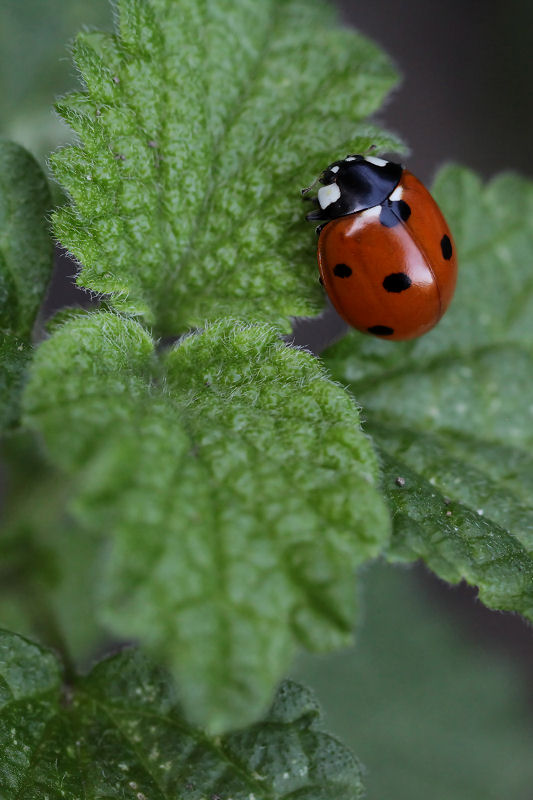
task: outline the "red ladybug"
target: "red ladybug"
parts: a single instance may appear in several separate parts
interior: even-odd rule
[[[345,159],[331,163],[320,176],[321,187],[315,199],[317,209],[307,215],[307,219],[326,221],[319,227],[318,258],[321,280],[333,305],[344,320],[358,330],[392,340],[412,339],[426,333],[441,319],[453,296],[457,274],[457,262],[454,243],[448,226],[436,202],[419,180],[399,164],[371,156],[349,155]]]

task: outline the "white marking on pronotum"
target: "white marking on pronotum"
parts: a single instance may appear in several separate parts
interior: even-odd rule
[[[331,172],[336,173],[339,171],[340,167],[337,165],[332,167],[331,168]]]
[[[365,159],[366,161],[371,163],[377,166],[383,167],[384,166],[388,163],[387,161],[378,157],[370,156],[366,156]]]
[[[375,217],[379,217],[381,213],[381,208],[380,204],[360,212],[361,216],[365,219],[373,218]]]
[[[348,162],[356,160],[356,157],[354,156],[349,156],[344,159],[344,160]]]
[[[341,193],[340,188],[334,183],[321,187],[318,192],[318,200],[321,208],[324,209],[330,205],[338,200]]]
[[[392,201],[398,201],[402,198],[403,192],[403,191],[402,187],[398,185],[394,190],[388,198]]]

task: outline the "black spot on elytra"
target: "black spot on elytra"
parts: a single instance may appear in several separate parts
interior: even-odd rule
[[[389,336],[393,334],[394,330],[387,326],[379,325],[375,325],[368,328],[368,332],[380,336]]]
[[[407,221],[411,214],[411,209],[408,203],[403,200],[399,200],[396,204],[399,215],[403,221]]]
[[[334,266],[333,271],[334,275],[340,278],[346,278],[352,275],[352,269],[347,265],[343,263],[339,263]]]
[[[446,233],[442,238],[440,244],[442,252],[443,258],[448,261],[452,255],[452,245],[449,237]]]
[[[403,272],[396,273],[392,273],[385,277],[383,284],[384,289],[388,292],[399,293],[407,289],[411,286],[412,282],[409,276]]]

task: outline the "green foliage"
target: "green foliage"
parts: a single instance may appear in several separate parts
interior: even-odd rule
[[[529,797],[533,783],[533,763],[531,756],[533,721],[529,702],[530,666],[523,651],[532,652],[525,624],[520,641],[516,618],[512,627],[513,646],[501,646],[510,618],[501,616],[488,626],[482,608],[470,609],[450,592],[428,579],[424,569],[405,569],[379,563],[365,572],[364,610],[355,648],[320,659],[306,655],[293,672],[295,679],[314,686],[329,724],[363,761],[368,800],[428,798],[432,800],[492,800]]]
[[[94,588],[98,581],[99,566],[93,541],[81,533],[72,517],[65,511],[68,498],[72,492],[71,479],[52,467],[33,436],[24,431],[18,431],[4,438],[1,452],[2,462],[7,474],[7,489],[2,511],[2,533],[0,537],[0,628],[13,630],[64,650],[67,641],[69,651],[77,660],[84,661],[100,646],[103,636],[95,618],[94,601]]]
[[[390,559],[409,560],[421,558],[441,577],[453,583],[463,579],[479,587],[480,598],[491,607],[518,611],[533,620],[533,459],[533,401],[530,378],[533,368],[533,282],[530,269],[533,231],[533,184],[512,175],[502,175],[483,187],[477,177],[465,169],[450,166],[439,175],[434,191],[452,227],[458,248],[460,276],[456,299],[437,329],[421,339],[394,347],[353,334],[331,350],[326,360],[336,376],[346,382],[365,408],[369,431],[381,449],[384,468],[383,485],[393,511],[394,533],[389,553]],[[405,478],[405,486],[397,486],[396,477]]]
[[[17,419],[20,384],[29,357],[31,329],[49,279],[52,266],[53,249],[45,217],[51,206],[51,198],[46,180],[40,168],[29,153],[14,143],[0,140],[0,431],[11,424]]]
[[[8,336],[4,333],[0,333],[1,338],[0,343],[0,430],[7,428],[17,419],[22,378],[27,365],[30,354],[30,348],[27,342],[12,336]]]
[[[303,218],[299,189],[335,157],[376,144],[380,148],[398,147],[397,141],[363,120],[377,109],[397,78],[388,59],[362,36],[333,27],[329,8],[316,0],[210,0],[152,1],[122,0],[117,5],[118,34],[81,34],[73,50],[87,89],[60,101],[58,109],[80,138],[79,146],[65,148],[51,159],[54,172],[74,201],[55,216],[56,235],[83,265],[77,282],[98,293],[106,293],[115,310],[142,317],[161,334],[173,335],[223,316],[280,325],[288,333],[292,316],[309,316],[320,310],[322,296],[315,278],[314,240]]]
[[[102,577],[103,617],[120,635],[141,637],[174,665],[183,686],[183,701],[192,717],[217,730],[252,720],[269,699],[274,684],[287,668],[296,645],[325,650],[349,642],[353,620],[353,574],[357,565],[381,551],[389,531],[388,517],[377,488],[377,463],[369,440],[361,433],[356,406],[342,388],[329,381],[313,355],[284,346],[274,329],[223,321],[189,337],[157,358],[151,338],[137,322],[103,312],[76,316],[39,348],[26,395],[27,421],[42,432],[54,460],[78,479],[73,508],[79,520],[97,535],[112,536]]]
[[[35,797],[59,797],[76,800],[82,796],[114,798],[133,797],[142,800],[221,798],[278,800],[297,796],[303,800],[357,800],[362,794],[359,765],[353,755],[331,736],[322,732],[318,705],[309,691],[289,681],[281,685],[271,709],[262,721],[247,729],[214,740],[186,723],[177,704],[174,686],[168,676],[134,651],[127,650],[98,664],[87,677],[73,677],[68,686],[62,686],[60,668],[54,656],[22,638],[0,631],[0,794],[6,800]]]
[[[28,339],[50,275],[53,248],[45,217],[50,210],[51,200],[47,182],[41,169],[29,153],[14,143],[0,140],[0,331],[5,335],[12,334],[21,338]]]
[[[14,140],[23,145],[43,163],[51,151],[69,138],[69,130],[58,116],[50,113],[50,108],[57,95],[75,87],[76,75],[65,67],[65,45],[83,25],[100,26],[110,23],[109,0],[91,0],[90,4],[81,0],[46,0],[18,0],[0,5],[0,136]]]
[[[389,545],[389,513],[378,486],[380,477],[394,517],[394,535],[386,556],[398,562],[422,558],[447,581],[469,580],[492,607],[517,610],[533,620],[531,401],[533,282],[526,272],[531,250],[533,192],[530,183],[504,175],[485,188],[467,171],[452,167],[441,174],[435,190],[456,236],[462,268],[457,300],[438,329],[419,341],[397,346],[352,334],[327,356],[328,364],[364,405],[367,424],[380,450],[382,471],[353,399],[308,352],[288,347],[281,339],[293,316],[308,316],[320,309],[313,236],[303,217],[298,190],[334,158],[375,144],[381,151],[399,147],[395,139],[366,122],[397,79],[388,59],[362,36],[337,29],[319,0],[117,0],[117,34],[83,33],[72,48],[85,87],[57,105],[78,140],[52,157],[53,168],[72,202],[54,215],[55,232],[81,264],[78,282],[103,300],[98,313],[62,312],[33,360],[24,402],[26,431],[11,434],[3,449],[12,470],[0,560],[0,620],[39,636],[63,654],[66,686],[55,658],[22,638],[0,632],[0,796],[5,797],[113,797],[257,800],[361,797],[359,767],[346,750],[319,730],[316,703],[305,690],[286,682],[263,722],[256,722],[297,650],[326,651],[349,643],[354,622],[354,571]],[[51,201],[44,178],[28,155],[8,143],[0,147],[0,422],[7,427],[17,421],[20,385],[31,354],[31,331],[49,274],[52,252],[44,218]],[[102,627],[119,638],[138,639],[178,678],[178,685],[131,650],[101,663],[87,678],[77,677],[68,652],[81,659],[101,639]],[[151,336],[160,336],[195,331],[168,348]],[[52,465],[47,471],[35,442],[43,438]],[[250,729],[211,738],[254,721]]]

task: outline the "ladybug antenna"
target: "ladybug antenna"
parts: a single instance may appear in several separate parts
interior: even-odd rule
[[[302,189],[301,188],[301,192],[302,196],[305,195],[314,188],[314,187],[319,181],[323,173],[321,173],[312,183],[311,185],[306,188]]]
[[[378,149],[376,144],[372,144],[367,148],[363,154],[365,156],[374,150]]]

